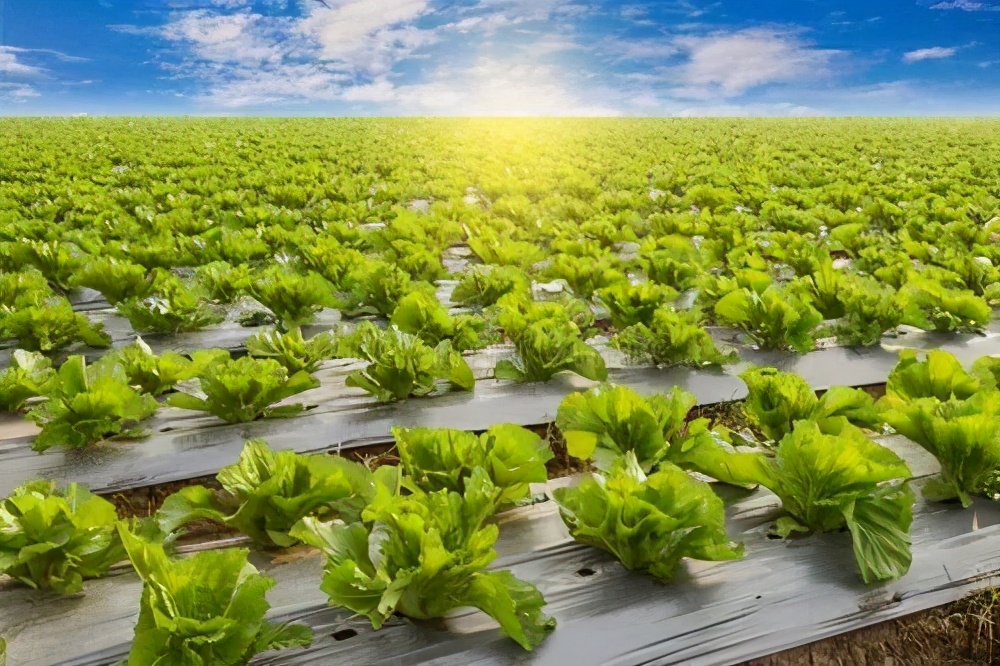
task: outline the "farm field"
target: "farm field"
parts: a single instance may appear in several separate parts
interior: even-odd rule
[[[315,663],[741,663],[935,607],[988,587],[998,571],[1000,450],[1000,121],[969,119],[298,119],[0,118],[0,498],[0,640],[10,665]]]

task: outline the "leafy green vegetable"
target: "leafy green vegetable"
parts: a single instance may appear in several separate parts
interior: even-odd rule
[[[228,358],[229,354],[224,350],[204,350],[196,352],[189,358],[179,353],[168,351],[159,356],[155,355],[147,344],[139,337],[132,343],[103,356],[94,366],[103,367],[117,364],[123,368],[128,384],[139,387],[140,392],[156,396],[173,389],[177,383],[195,377],[208,365],[222,358]]]
[[[246,293],[253,279],[253,274],[249,266],[245,264],[241,264],[234,266],[224,261],[215,261],[198,267],[196,274],[196,281],[205,288],[212,299],[221,303],[231,303],[235,301],[242,295]]]
[[[32,448],[39,453],[56,445],[78,449],[110,437],[139,438],[146,434],[139,422],[153,415],[159,405],[152,396],[140,394],[130,386],[122,368],[116,364],[98,365],[88,368],[83,356],[71,356],[60,368],[48,387],[46,400],[31,408],[26,415],[42,428],[33,441]]]
[[[943,332],[954,331],[979,331],[989,323],[991,316],[991,309],[984,299],[967,290],[950,289],[933,280],[912,277],[904,286],[901,292],[906,304],[903,322],[923,329]]]
[[[131,298],[117,305],[118,313],[128,319],[134,330],[141,333],[154,333],[169,334],[199,330],[222,321],[224,317],[218,308],[209,304],[200,292],[185,285],[178,279],[172,276],[159,278],[154,286],[153,292],[144,298]]]
[[[358,356],[370,363],[365,368],[351,373],[346,380],[346,385],[360,388],[372,394],[380,401],[403,400],[410,396],[424,396],[436,390],[438,380],[445,380],[453,386],[468,391],[474,390],[475,380],[470,367],[461,354],[454,350],[448,340],[443,340],[435,347],[430,347],[417,337],[403,332],[393,326],[382,330],[366,321],[356,331]]]
[[[186,666],[244,666],[257,654],[268,650],[309,646],[312,641],[312,631],[303,625],[276,625],[263,619],[269,607],[264,595],[274,584],[274,580],[259,573],[247,560],[249,552],[245,549],[224,549],[201,552],[186,558],[171,561],[161,545],[143,540],[120,526],[119,531],[130,561],[144,584],[134,639],[128,660],[128,666],[149,666],[155,664],[174,664]]]
[[[43,395],[46,391],[55,374],[50,360],[38,353],[17,349],[11,355],[11,364],[9,368],[0,372],[0,409],[12,412],[22,411],[29,399]]]
[[[196,519],[214,520],[251,537],[256,545],[267,547],[289,547],[297,542],[287,534],[302,517],[313,516],[325,520],[337,518],[349,523],[360,519],[361,510],[374,498],[375,476],[362,465],[337,456],[324,455],[301,455],[291,451],[273,452],[263,440],[248,440],[237,463],[222,469],[216,477],[224,490],[221,494],[203,486],[188,486],[167,497],[157,515],[161,528],[169,533]]]
[[[299,274],[280,266],[274,266],[254,277],[247,289],[248,293],[272,312],[286,329],[310,323],[317,312],[326,307],[333,307],[337,305],[331,285],[317,273]]]
[[[843,386],[831,387],[818,399],[814,391],[804,379],[793,373],[785,373],[773,368],[750,368],[739,376],[748,386],[748,395],[743,405],[742,411],[752,425],[761,431],[768,440],[778,441],[793,429],[794,423],[799,420],[816,420],[825,433],[838,433],[844,421],[856,426],[874,429],[882,422],[872,397],[862,390]]]
[[[129,299],[143,298],[149,294],[153,287],[155,275],[143,266],[124,260],[120,260],[113,257],[91,257],[74,275],[72,281],[75,286],[80,286],[96,290],[113,306]]]
[[[445,490],[398,497],[380,488],[374,501],[363,513],[363,524],[324,523],[307,517],[293,530],[291,535],[326,552],[328,559],[321,589],[330,596],[330,603],[367,616],[377,630],[394,612],[416,619],[438,618],[459,607],[477,607],[498,621],[502,630],[528,651],[539,645],[556,624],[541,612],[545,600],[533,585],[515,578],[509,571],[489,571],[485,569],[496,556],[493,546],[499,533],[497,525],[483,523],[491,515],[499,492],[490,482],[485,471],[477,467],[466,481],[464,495]]]
[[[430,492],[441,490],[464,492],[466,482],[477,467],[485,470],[493,483],[500,491],[497,501],[498,508],[506,508],[529,497],[529,483],[543,483],[548,479],[545,464],[554,457],[548,443],[529,430],[512,424],[494,425],[479,436],[465,431],[440,428],[392,428],[399,454],[401,466],[404,472],[403,485],[413,491]]]
[[[73,594],[81,591],[84,579],[100,577],[115,563],[124,558],[124,551],[116,529],[118,519],[114,505],[109,501],[91,494],[85,487],[70,483],[65,489],[57,489],[55,481],[33,481],[19,487],[0,503],[0,572],[35,589],[52,590],[61,594]]]
[[[789,291],[771,286],[759,293],[743,288],[731,292],[722,297],[715,305],[715,313],[720,322],[730,325],[748,334],[753,341],[763,349],[790,349],[802,353],[811,350],[815,345],[813,331],[824,318],[810,303],[799,298]]]
[[[319,369],[320,362],[337,356],[338,343],[333,333],[326,331],[305,339],[300,327],[294,327],[285,332],[275,329],[260,331],[246,340],[247,351],[251,356],[259,358],[270,358],[276,360],[290,373],[302,371],[312,373]]]
[[[902,323],[905,300],[899,293],[876,280],[868,278],[856,278],[849,287],[841,293],[843,309],[843,318],[833,326],[833,331],[839,343],[849,346],[868,347],[878,345],[886,332],[893,331]]]
[[[597,291],[597,296],[609,311],[612,325],[618,329],[640,324],[648,325],[660,308],[673,302],[679,293],[671,287],[651,282],[645,282],[635,285],[625,281],[621,281]]]
[[[616,460],[607,474],[591,474],[574,487],[556,489],[552,494],[573,539],[612,553],[627,569],[646,572],[663,581],[671,579],[683,557],[712,561],[737,559],[743,556],[743,547],[729,542],[725,528],[725,515],[722,501],[705,482],[697,480],[676,466],[667,463],[647,477],[631,450]]]
[[[104,348],[110,346],[111,338],[104,332],[102,324],[92,324],[85,315],[75,312],[67,299],[60,297],[48,301],[13,307],[0,306],[0,338],[17,339],[20,347],[29,351],[51,352],[60,350],[79,341],[91,347]]]
[[[939,500],[958,498],[966,508],[972,503],[971,495],[995,497],[1000,490],[1000,392],[992,390],[977,393],[966,399],[950,398],[942,402],[934,398],[920,398],[896,405],[884,413],[885,421],[898,432],[933,454],[941,465],[941,477],[926,484],[923,489],[924,495]]]
[[[459,351],[482,347],[477,330],[483,328],[484,320],[470,317],[452,317],[434,295],[424,292],[414,292],[401,299],[393,312],[390,322],[403,332],[417,336],[433,347],[443,340],[450,340],[453,347]]]
[[[571,371],[585,378],[603,382],[608,376],[604,360],[596,350],[580,339],[577,327],[573,323],[550,319],[544,319],[528,325],[518,334],[512,338],[517,355],[514,361],[504,359],[497,362],[494,375],[498,379],[508,379],[520,382],[548,381],[558,372]]]
[[[610,345],[625,354],[630,361],[640,363],[650,363],[654,365],[685,365],[695,367],[728,364],[738,359],[735,351],[725,355],[719,350],[711,336],[701,325],[701,314],[695,310],[676,311],[666,306],[654,312],[649,324],[639,323],[624,329],[612,338]]]
[[[699,460],[701,471],[721,481],[738,485],[757,484],[765,486],[779,497],[788,515],[778,521],[777,532],[784,537],[795,531],[830,532],[846,525],[852,536],[855,558],[865,583],[898,578],[908,571],[911,560],[909,530],[912,519],[913,492],[906,480],[911,476],[908,466],[892,451],[875,443],[855,428],[846,428],[836,435],[823,433],[817,424],[809,421],[798,421],[780,443],[774,458],[767,452],[727,452],[721,447],[715,452],[702,451]]]
[[[599,470],[610,471],[616,459],[631,451],[642,469],[647,472],[666,460],[684,466],[700,446],[714,443],[716,434],[709,430],[709,420],[704,418],[686,420],[697,401],[696,397],[675,386],[668,395],[656,394],[644,397],[628,387],[612,384],[605,384],[580,393],[573,393],[564,398],[557,411],[556,424],[565,438],[569,454],[579,459],[592,459]]]
[[[552,263],[545,269],[545,275],[551,278],[564,280],[574,294],[589,300],[595,291],[621,282],[628,283],[625,275],[615,267],[615,262],[607,257],[576,257],[565,254],[558,254],[553,257]]]
[[[471,267],[462,275],[451,296],[452,302],[461,305],[470,305],[487,306],[495,304],[502,296],[515,292],[527,292],[530,286],[530,282],[526,275],[519,269],[513,266],[477,265]]]
[[[320,382],[307,372],[300,371],[290,375],[282,365],[273,359],[262,359],[245,356],[235,360],[229,358],[217,360],[204,368],[198,378],[205,397],[201,398],[187,393],[176,393],[167,398],[167,403],[173,406],[210,413],[229,423],[244,423],[263,418],[283,418],[297,415],[306,408],[300,404],[282,405],[278,407],[270,406],[296,394],[318,387]]]
[[[200,387],[206,398],[201,398],[185,393],[175,393],[168,397],[168,404],[181,408],[208,412],[230,423],[250,422],[262,418],[282,418],[296,415],[305,409],[302,404],[288,404],[275,407],[270,406],[291,396],[319,386],[319,382],[307,372],[301,371],[290,374],[277,360],[243,357],[235,360],[227,358],[215,361],[203,369],[199,376]]]
[[[887,378],[885,395],[880,402],[883,406],[892,408],[900,404],[922,398],[935,398],[938,402],[953,399],[966,400],[985,387],[980,379],[964,370],[960,362],[948,351],[934,350],[927,353],[924,360],[920,360],[916,351],[907,349],[901,351],[896,365]]]

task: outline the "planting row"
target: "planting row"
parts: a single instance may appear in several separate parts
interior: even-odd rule
[[[296,626],[271,626],[264,619],[268,581],[246,563],[246,550],[208,552],[175,561],[167,553],[180,528],[194,520],[209,519],[243,532],[261,548],[284,548],[305,542],[328,555],[322,588],[332,604],[369,617],[375,629],[393,613],[419,619],[441,617],[454,608],[473,605],[495,618],[509,636],[530,651],[555,627],[542,611],[544,601],[535,587],[503,571],[487,571],[499,530],[491,515],[530,500],[530,484],[544,482],[551,449],[536,434],[510,424],[496,426],[479,435],[449,429],[396,429],[400,467],[368,468],[337,457],[275,453],[260,441],[248,442],[238,463],[219,472],[220,494],[197,485],[170,496],[152,520],[119,522],[112,505],[74,484],[59,490],[50,482],[35,482],[18,489],[0,505],[0,570],[26,585],[66,593],[79,592],[85,579],[101,575],[125,553],[146,585],[129,663],[246,663],[257,651],[308,644],[308,631]],[[779,497],[785,514],[772,527],[777,536],[849,529],[860,578],[866,583],[896,579],[910,568],[911,471],[899,456],[869,439],[862,430],[889,425],[931,453],[941,465],[940,477],[924,485],[924,494],[935,501],[996,495],[1000,469],[999,360],[985,356],[967,371],[947,352],[930,352],[924,360],[905,352],[877,403],[862,390],[836,386],[818,397],[800,377],[763,367],[743,373],[750,392],[742,409],[751,429],[735,433],[688,416],[695,398],[679,390],[645,397],[622,386],[604,385],[565,398],[555,419],[570,454],[593,468],[578,484],[551,493],[573,538],[610,552],[627,568],[669,581],[682,558],[725,560],[743,557],[742,547],[727,538],[722,501],[710,485],[688,474],[693,471],[728,484],[766,487]],[[194,603],[194,592],[212,587],[211,603]]]

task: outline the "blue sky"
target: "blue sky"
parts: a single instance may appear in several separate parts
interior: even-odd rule
[[[406,115],[1000,115],[1000,0],[674,0],[625,3],[573,0],[0,0],[0,114]]]

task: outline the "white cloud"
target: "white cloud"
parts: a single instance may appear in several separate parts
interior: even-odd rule
[[[203,10],[184,13],[169,23],[162,29],[161,36],[172,41],[186,43],[195,57],[204,60],[218,62],[256,63],[281,58],[282,52],[275,40],[268,39],[268,31],[262,16],[249,13],[240,13],[229,15],[219,15]]]
[[[959,47],[931,47],[907,52],[903,54],[902,60],[907,63],[912,63],[930,59],[943,59],[953,57],[957,52]]]
[[[379,73],[387,71],[397,61],[407,57],[415,51],[436,41],[433,31],[420,29],[410,24],[429,11],[429,0],[345,0],[328,7],[317,5],[306,18],[298,23],[295,31],[313,38],[319,45],[321,59],[342,63],[357,70]]]
[[[12,47],[0,46],[0,73],[10,76],[23,77],[33,77],[42,75],[45,70],[41,68],[25,64],[19,60],[17,54],[23,50]]]
[[[831,61],[836,57],[842,55],[841,51],[815,48],[802,40],[798,33],[769,28],[752,28],[736,32],[711,34],[704,36],[683,36],[675,39],[673,45],[687,56],[687,62],[677,67],[674,71],[680,85],[672,91],[678,97],[701,99],[738,96],[751,89],[766,84],[812,79],[828,74]]]
[[[990,12],[1000,11],[1000,6],[996,5],[988,4],[974,0],[946,0],[930,6],[931,10],[960,10],[969,12],[984,11],[992,11]]]
[[[24,103],[29,99],[39,97],[40,93],[31,86],[26,84],[0,81],[0,102],[9,103]]]

